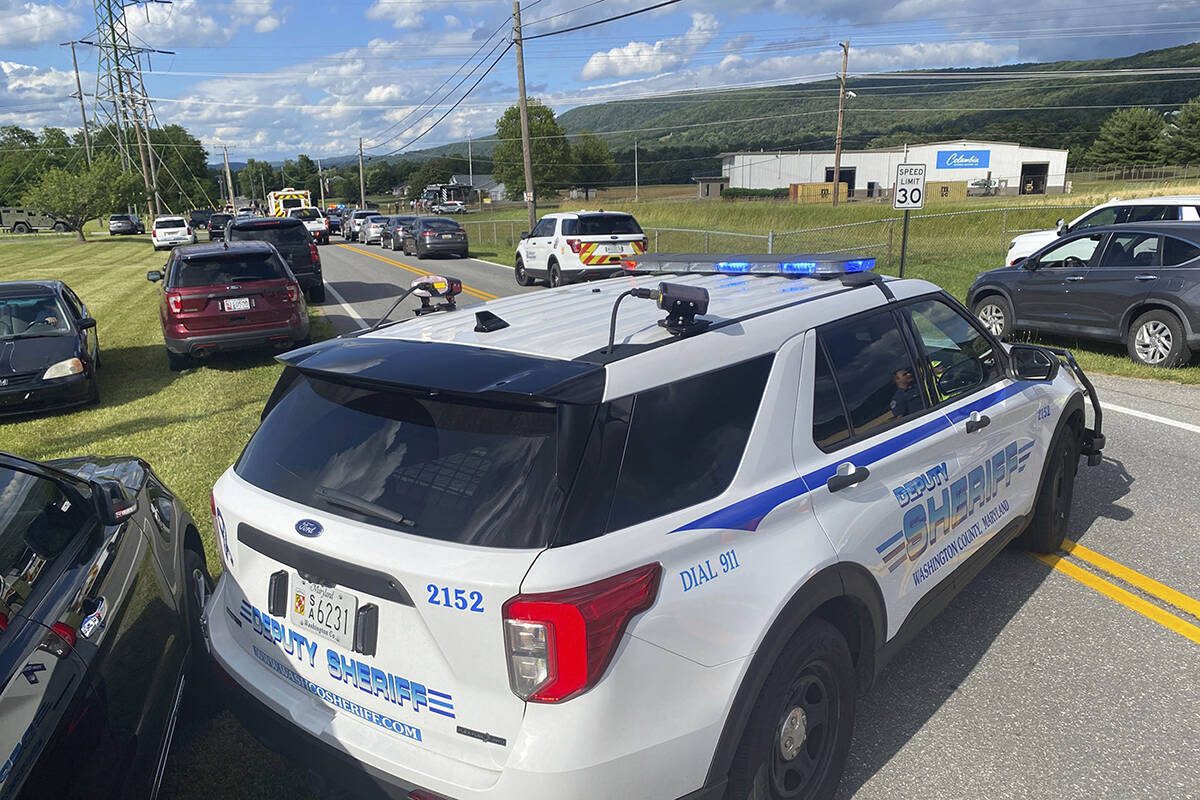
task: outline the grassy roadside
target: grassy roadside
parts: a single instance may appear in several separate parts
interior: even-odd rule
[[[158,317],[155,287],[144,278],[147,269],[162,266],[164,255],[153,251],[146,237],[123,237],[78,244],[70,240],[41,240],[0,245],[0,281],[59,278],[75,289],[97,321],[103,365],[99,372],[101,403],[96,407],[28,418],[0,419],[0,448],[27,457],[43,459],[89,454],[134,454],[147,460],[195,517],[206,545],[208,565],[215,576],[220,569],[209,521],[208,496],[212,484],[235,459],[258,424],[261,408],[281,370],[269,351],[216,356],[204,365],[177,374],[168,370]],[[309,796],[309,782],[292,766],[257,744],[229,713],[216,705],[191,711],[179,724],[161,795],[186,800],[214,797],[264,798]],[[334,331],[318,312],[312,312],[314,339],[329,338]]]

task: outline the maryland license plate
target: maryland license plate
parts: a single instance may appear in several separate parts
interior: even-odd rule
[[[332,640],[348,651],[353,651],[355,626],[358,603],[357,597],[333,587],[307,581],[297,574],[293,574],[292,602],[288,613],[294,626]]]
[[[247,311],[251,308],[250,298],[228,298],[224,300],[224,309],[226,312]]]
[[[622,253],[624,249],[622,245],[604,245],[604,251],[609,254],[618,254]]]

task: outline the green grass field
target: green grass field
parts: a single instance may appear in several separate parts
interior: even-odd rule
[[[128,237],[77,244],[68,239],[0,243],[0,281],[61,278],[82,298],[97,321],[102,362],[99,372],[101,399],[100,406],[34,417],[0,419],[0,449],[31,458],[46,459],[85,454],[133,454],[146,460],[193,514],[204,539],[210,572],[219,573],[208,507],[210,486],[236,458],[257,425],[262,407],[281,370],[269,351],[213,357],[207,364],[178,374],[168,371],[158,316],[155,285],[145,280],[145,270],[163,265],[165,254],[153,252],[147,237]],[[286,778],[296,770],[262,749],[227,713],[204,707],[189,715],[178,730],[161,796],[175,798],[237,797],[242,798],[307,797],[304,780]],[[313,339],[327,338],[334,334],[327,322],[314,312]]]

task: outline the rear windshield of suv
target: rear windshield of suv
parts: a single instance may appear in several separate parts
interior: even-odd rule
[[[644,233],[634,217],[624,214],[604,214],[602,215],[590,215],[574,219],[563,219],[563,235],[594,236],[632,234],[637,236]]]
[[[320,212],[315,209],[309,208],[301,208],[299,209],[295,209],[289,212],[289,216],[295,218],[306,221],[318,220],[322,218]]]
[[[258,228],[236,228],[231,231],[230,236],[232,240],[245,241],[265,241],[277,245],[298,245],[305,244],[309,241],[306,229],[301,225],[274,226]]]
[[[461,227],[456,221],[442,218],[427,218],[419,220],[424,229],[425,228],[436,230],[455,231]]]
[[[186,223],[181,218],[169,218],[167,219],[159,219],[155,221],[154,227],[158,230],[180,228],[185,227]]]
[[[433,539],[497,547],[541,547],[549,540],[562,500],[556,485],[556,412],[553,407],[500,405],[351,387],[296,374],[295,382],[268,414],[236,464],[235,473],[253,485],[290,500],[359,521]]]
[[[214,214],[209,219],[210,224],[219,225],[223,226],[233,218],[232,215],[226,214]]]
[[[264,253],[239,254],[235,257],[193,258],[178,261],[170,271],[167,282],[171,288],[189,288],[280,279],[287,277],[285,270],[273,253]]]

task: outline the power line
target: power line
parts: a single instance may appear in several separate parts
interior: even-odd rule
[[[562,29],[543,33],[532,36],[523,37],[523,41],[531,41],[537,39],[569,33],[637,15],[681,2],[681,0],[665,0],[656,4],[622,14],[591,22]]]

